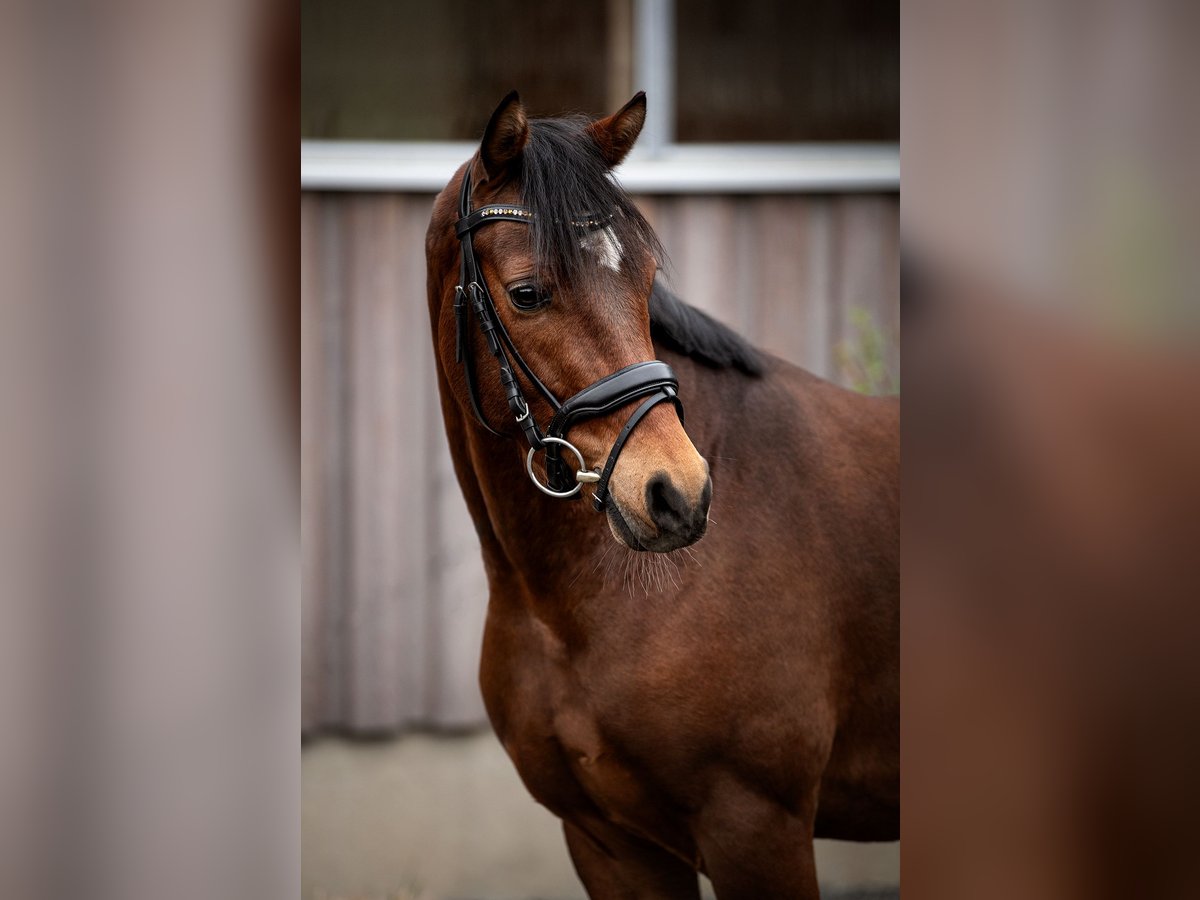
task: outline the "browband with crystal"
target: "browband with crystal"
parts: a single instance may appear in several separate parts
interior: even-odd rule
[[[535,218],[534,213],[525,207],[500,205],[488,205],[473,211],[459,219],[456,225],[456,234],[459,238],[485,222],[500,221],[530,222]],[[589,213],[571,221],[572,226],[583,229],[594,230],[605,227],[612,219],[612,213],[608,215]]]

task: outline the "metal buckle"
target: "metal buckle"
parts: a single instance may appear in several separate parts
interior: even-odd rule
[[[586,470],[586,463],[580,451],[567,440],[546,435],[543,439],[543,445],[553,443],[564,447],[574,455],[578,463],[578,470],[576,474],[577,484],[569,491],[555,491],[540,482],[534,473],[532,464],[534,455],[540,448],[530,447],[526,460],[527,473],[536,487],[545,494],[552,497],[565,499],[573,496],[580,491],[583,483],[591,483],[599,480],[599,474]]]

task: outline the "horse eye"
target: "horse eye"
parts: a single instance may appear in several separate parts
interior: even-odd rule
[[[515,287],[509,290],[509,297],[514,306],[519,309],[528,311],[535,310],[549,303],[550,299],[550,293],[534,285],[524,284]]]

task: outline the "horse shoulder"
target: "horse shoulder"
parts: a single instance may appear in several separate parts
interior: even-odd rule
[[[619,811],[627,807],[635,808],[645,800],[620,764],[589,701],[590,690],[583,689],[577,667],[566,644],[552,628],[518,604],[498,602],[494,591],[485,636],[481,672],[481,684],[487,709],[495,731],[531,796],[558,816],[582,823],[599,817],[612,820],[621,818]]]

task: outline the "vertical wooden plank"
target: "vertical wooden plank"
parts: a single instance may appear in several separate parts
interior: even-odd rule
[[[843,201],[839,220],[842,274],[840,281],[842,294],[838,299],[842,314],[838,341],[857,355],[861,355],[865,334],[854,322],[865,315],[870,318],[869,328],[878,328],[881,324],[876,314],[883,291],[882,279],[883,241],[877,230],[879,208],[875,197],[845,197]]]
[[[328,598],[324,587],[328,562],[326,525],[329,520],[329,497],[322,477],[324,458],[322,436],[327,425],[324,374],[329,368],[322,349],[323,328],[319,233],[321,205],[317,194],[301,194],[301,597],[302,731],[308,732],[320,725],[323,682],[321,675],[321,615]]]
[[[409,601],[424,564],[421,518],[407,518],[411,498],[420,494],[421,471],[419,454],[412,454],[409,434],[420,414],[420,382],[406,382],[409,365],[400,301],[406,286],[395,250],[405,238],[398,226],[396,200],[386,196],[362,196],[351,200],[353,287],[351,299],[353,396],[352,401],[352,561],[351,665],[354,682],[353,724],[366,730],[390,728],[417,712],[424,648],[423,605]]]
[[[428,488],[424,513],[428,543],[426,643],[432,650],[426,660],[425,718],[430,724],[453,728],[475,726],[486,720],[477,676],[487,604],[487,586],[476,534],[455,475],[443,423],[429,323],[424,277],[423,241],[414,244],[414,262],[421,274],[419,289],[414,279],[414,309],[419,311],[420,358],[428,385],[424,392],[427,428],[422,449]],[[432,200],[411,206],[412,221],[424,231],[432,210]]]
[[[656,225],[660,239],[666,250],[668,258],[665,272],[667,283],[672,290],[689,300],[688,294],[689,286],[685,279],[691,268],[690,251],[685,230],[686,204],[684,198],[677,195],[664,195],[659,198],[658,204],[660,224]]]
[[[812,307],[811,298],[805,296],[805,255],[801,252],[807,233],[807,223],[802,216],[805,207],[789,197],[763,197],[756,202],[760,219],[756,264],[761,274],[761,292],[753,299],[756,306],[754,341],[765,349],[791,361],[810,366],[812,361],[804,354],[806,333],[813,326],[806,313]]]
[[[876,195],[848,195],[838,199],[836,217],[836,263],[838,270],[834,300],[836,315],[830,338],[832,344],[856,354],[860,353],[864,335],[855,324],[855,317],[865,313],[879,333],[890,344],[894,343],[890,313],[894,306],[898,273],[893,269],[898,250],[894,226],[899,223],[890,214],[889,198]]]
[[[758,262],[757,249],[762,239],[761,219],[758,214],[758,204],[755,198],[743,196],[730,199],[734,206],[733,263],[734,269],[733,290],[721,313],[723,320],[740,333],[747,336],[753,333],[757,309],[763,302],[762,270]]]
[[[825,196],[804,197],[806,229],[804,255],[806,261],[805,284],[805,341],[803,353],[804,365],[817,375],[836,381],[837,368],[835,348],[831,343],[831,322],[836,318],[832,306],[836,280],[833,233],[833,200]]]
[[[651,195],[637,195],[634,199],[636,205],[660,239],[663,240],[663,233],[661,229],[659,198]]]
[[[889,370],[896,377],[898,385],[901,371],[900,348],[900,242],[899,238],[900,218],[899,197],[896,193],[879,197],[883,211],[877,226],[885,239],[884,256],[882,261],[883,279],[883,290],[881,294],[879,314],[887,341]]]
[[[863,215],[857,226],[861,234],[855,237],[856,243],[865,239],[871,244],[873,252],[869,262],[872,274],[871,294],[867,299],[866,307],[874,320],[884,343],[884,362],[889,372],[898,373],[897,362],[893,357],[898,335],[893,317],[899,311],[895,299],[898,286],[898,249],[896,239],[888,233],[898,228],[898,221],[894,214],[895,206],[888,195],[865,195],[861,198]]]
[[[735,283],[735,270],[733,262],[735,243],[733,238],[734,222],[733,208],[729,198],[716,196],[683,197],[675,201],[680,207],[680,214],[675,224],[677,231],[673,237],[677,250],[675,284],[677,291],[693,305],[721,317],[719,310],[726,309],[724,317],[728,319]]]
[[[410,195],[390,195],[384,198],[388,211],[385,244],[381,249],[391,270],[388,303],[395,325],[393,357],[388,360],[386,381],[397,451],[392,461],[396,479],[389,545],[398,562],[396,594],[391,598],[399,618],[391,649],[400,670],[390,708],[400,725],[427,719],[428,661],[439,649],[429,639],[430,606],[428,567],[430,540],[426,513],[430,500],[427,467],[428,434],[433,425],[428,416],[429,395],[436,392],[428,367],[428,321],[423,300],[424,264],[424,234],[429,219],[424,197]]]
[[[638,195],[633,198],[636,205],[651,226],[661,238],[661,232],[658,232],[658,206],[657,197],[650,195]]]
[[[346,354],[347,349],[345,288],[347,276],[345,263],[344,206],[337,195],[319,194],[317,244],[321,317],[322,411],[320,442],[322,449],[320,478],[325,504],[321,549],[326,564],[319,588],[321,638],[319,668],[323,689],[319,692],[320,718],[325,723],[342,723],[350,689],[345,671],[346,647],[346,606],[348,586],[349,523],[347,517],[347,452],[346,448],[347,400]]]
[[[375,338],[380,328],[371,300],[377,293],[376,259],[370,244],[374,223],[369,215],[377,198],[364,195],[346,197],[348,284],[347,323],[349,335],[349,417],[347,435],[349,443],[348,496],[350,531],[350,546],[348,592],[343,601],[347,616],[347,666],[351,697],[345,716],[355,728],[383,726],[378,680],[381,675],[377,662],[383,586],[387,579],[375,552],[377,487],[380,474],[376,466],[373,419],[376,398],[371,389],[375,382],[374,372]]]

